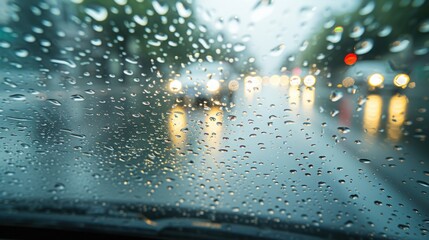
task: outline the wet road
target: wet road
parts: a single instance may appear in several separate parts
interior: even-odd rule
[[[2,97],[0,117],[3,122],[0,132],[0,142],[3,148],[2,169],[2,198],[34,198],[95,200],[157,203],[208,210],[232,212],[252,216],[264,216],[288,220],[292,222],[336,229],[348,229],[356,233],[364,232],[400,236],[418,236],[428,228],[423,223],[429,216],[427,203],[428,177],[425,159],[428,151],[415,133],[404,136],[407,119],[419,114],[418,110],[407,106],[422,103],[417,94],[407,97],[388,93],[370,94],[364,104],[359,105],[359,95],[345,94],[343,98],[335,102],[329,100],[331,89],[321,86],[315,89],[297,88],[266,83],[258,90],[247,90],[242,86],[234,97],[234,106],[203,108],[176,105],[173,97],[156,88],[143,87],[136,83],[128,85],[92,85],[66,82],[64,88],[58,85],[54,87],[26,86],[22,88],[11,87]]]

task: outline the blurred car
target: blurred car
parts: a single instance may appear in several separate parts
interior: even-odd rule
[[[217,105],[225,105],[231,101],[234,93],[239,88],[239,82],[236,80],[238,75],[234,69],[229,64],[209,63],[194,63],[184,69],[179,73],[175,79],[170,79],[168,83],[168,90],[186,103],[190,103],[192,104],[204,102]]]
[[[308,67],[300,67],[296,66],[298,67],[294,67],[289,71],[290,70],[286,71],[283,72],[287,75],[282,75],[282,80],[279,81],[284,82],[288,82],[289,85],[293,87],[299,87],[304,86],[308,88],[311,88],[315,86],[318,79],[317,75],[318,76],[319,72],[316,70],[312,69]]]
[[[392,90],[405,89],[410,81],[410,78],[407,70],[397,68],[392,61],[378,60],[367,60],[358,62],[349,68],[345,72],[345,76],[342,81],[342,86],[349,87],[353,85],[362,86],[367,86],[369,90],[373,90],[381,88],[388,89]]]

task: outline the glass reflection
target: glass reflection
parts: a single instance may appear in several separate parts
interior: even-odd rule
[[[378,131],[379,128],[382,111],[383,100],[382,100],[381,96],[373,94],[368,96],[367,99],[364,110],[363,121],[363,126],[364,130],[366,130],[368,134],[372,135],[376,135]]]
[[[297,87],[291,86],[288,93],[289,95],[289,102],[290,108],[295,109],[297,109],[299,107],[300,93],[300,89]]]
[[[216,106],[210,109],[206,114],[204,131],[205,139],[209,148],[213,148],[216,149],[219,147],[221,139],[222,134],[223,118],[223,111],[220,107]]]
[[[390,140],[397,141],[401,139],[402,133],[401,128],[405,121],[407,108],[408,104],[408,98],[404,95],[399,94],[392,96],[389,103],[389,108],[387,130],[388,137]]]
[[[171,110],[169,120],[169,128],[170,138],[172,142],[172,146],[178,148],[179,148],[183,147],[186,141],[186,133],[185,129],[187,125],[187,118],[186,113],[184,108],[180,106],[176,106]]]
[[[249,76],[244,79],[244,87],[245,95],[248,101],[249,101],[253,98],[253,94],[260,91],[262,86],[262,78],[258,76]]]
[[[304,110],[304,111],[308,111],[308,113],[312,113],[314,111],[312,111],[315,99],[315,88],[307,88],[307,87],[303,89],[302,95],[302,102]]]

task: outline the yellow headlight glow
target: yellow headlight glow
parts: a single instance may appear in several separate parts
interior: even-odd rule
[[[220,89],[220,84],[218,80],[212,79],[208,81],[206,86],[208,90],[212,92],[217,91]]]
[[[269,80],[270,84],[275,86],[279,85],[281,80],[280,77],[281,76],[276,75],[272,75],[274,76],[271,76]]]
[[[289,83],[289,76],[285,75],[282,75],[280,78],[281,82],[280,80],[280,85],[283,86],[287,86]]]
[[[403,88],[407,88],[406,87],[410,80],[410,77],[406,74],[399,74],[395,76],[394,81],[393,81],[395,86]]]
[[[373,87],[379,87],[383,84],[384,80],[384,76],[378,73],[377,73],[370,75],[368,78],[368,84]]]
[[[177,92],[181,90],[182,88],[182,83],[178,80],[174,80],[170,82],[169,87],[172,92]]]
[[[309,87],[313,87],[315,85],[316,81],[316,80],[315,76],[311,75],[307,75],[303,80],[305,86]]]
[[[290,80],[290,85],[293,86],[299,86],[301,83],[301,78],[298,76],[295,75],[291,77]]]

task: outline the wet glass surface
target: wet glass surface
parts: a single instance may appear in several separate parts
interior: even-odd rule
[[[260,1],[232,2],[120,0],[22,1],[0,0],[0,175],[0,218],[18,222],[27,213],[37,214],[32,221],[41,223],[40,216],[48,216],[51,220],[78,214],[81,204],[85,202],[85,216],[93,216],[92,221],[105,224],[110,204],[115,203],[118,218],[136,221],[137,226],[159,230],[182,221],[192,227],[215,230],[227,224],[250,226],[263,231],[279,231],[325,237],[333,233],[357,238],[426,239],[429,227],[428,113],[429,61],[429,7],[427,1],[342,1],[328,2]],[[162,219],[174,219],[163,226]],[[114,225],[126,227],[128,223],[120,222]],[[259,237],[274,238],[278,235],[263,235]],[[136,206],[121,212],[118,208]],[[53,205],[58,215],[51,214]]]

